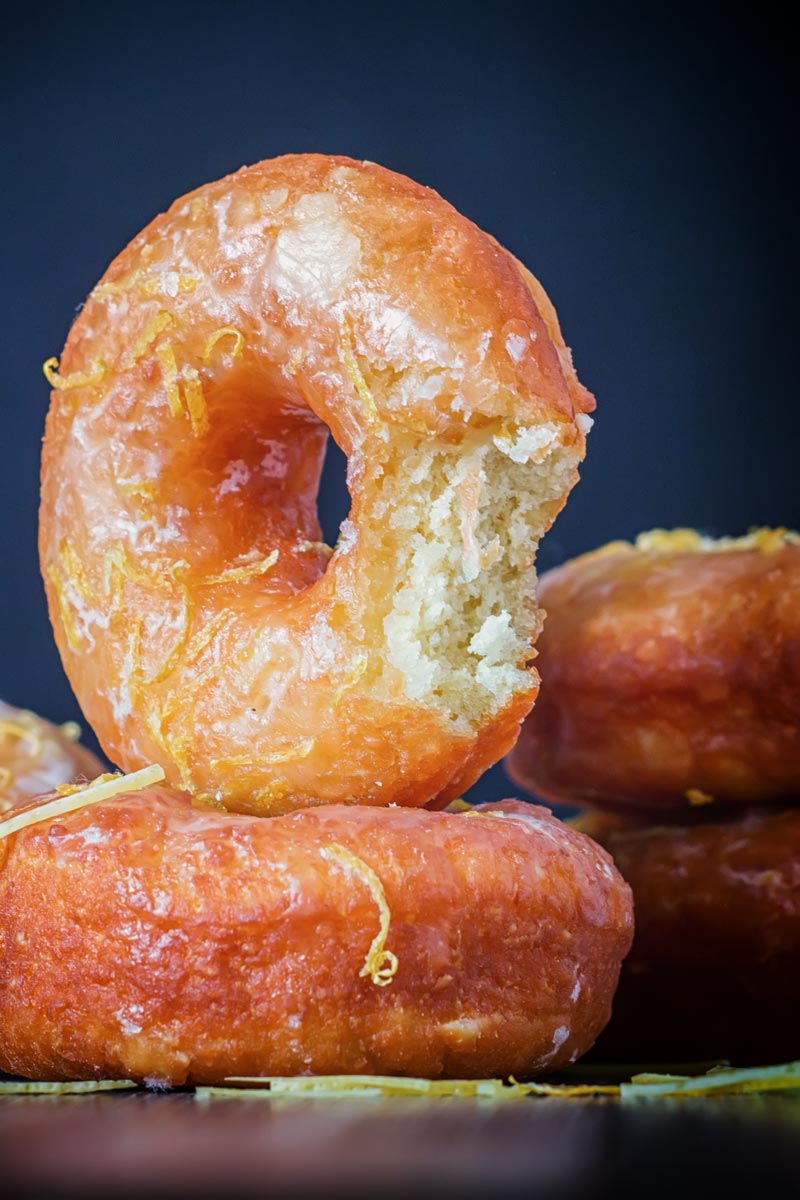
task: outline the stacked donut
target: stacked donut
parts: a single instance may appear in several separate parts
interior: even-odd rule
[[[467,814],[439,811],[509,749],[539,687],[531,662],[541,617],[533,598],[535,548],[576,481],[594,401],[578,382],[552,306],[534,276],[433,192],[372,164],[308,154],[262,163],[180,199],[121,253],[81,310],[60,360],[45,364],[53,390],[43,454],[40,553],[55,635],[72,687],[111,761],[132,774],[64,788],[0,820],[0,1069],[34,1077],[118,1074],[159,1083],[214,1082],[232,1074],[353,1073],[528,1075],[576,1060],[602,1030],[632,930],[630,893],[605,850],[542,810],[508,800]],[[347,455],[351,511],[333,550],[322,542],[315,501],[328,429]]]
[[[682,1061],[720,1057],[751,1064],[800,1057],[796,1002],[800,989],[800,537],[781,529],[759,529],[741,538],[712,540],[689,530],[641,534],[634,545],[617,541],[550,572],[541,580],[540,597],[548,615],[538,661],[543,681],[542,694],[508,762],[512,778],[545,799],[590,810],[576,823],[608,848],[634,893],[637,935],[623,970],[612,1021],[598,1046],[598,1054],[628,1061]]]

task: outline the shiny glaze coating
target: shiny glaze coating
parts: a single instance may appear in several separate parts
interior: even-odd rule
[[[257,164],[178,200],[123,251],[91,294],[70,333],[54,382],[43,456],[40,552],[55,635],[70,681],[107,754],[125,771],[158,761],[172,784],[230,808],[272,813],[327,802],[418,805],[455,796],[509,748],[536,694],[537,676],[529,663],[537,625],[534,601],[526,599],[521,642],[508,665],[520,677],[510,694],[467,727],[462,707],[418,700],[392,662],[385,621],[412,550],[413,531],[400,530],[410,458],[427,451],[449,464],[487,446],[530,475],[549,454],[559,461],[534,517],[537,535],[553,521],[577,475],[592,398],[578,382],[552,306],[538,283],[507,253],[432,191],[373,164],[301,154]],[[328,428],[347,455],[352,509],[334,553],[320,543],[316,494]],[[472,545],[478,468],[462,486],[464,547]],[[522,554],[530,567],[536,547],[531,535]]]
[[[463,815],[394,808],[325,806],[271,819],[197,811],[175,794],[154,788],[26,829],[0,842],[0,1069],[34,1078],[128,1077],[161,1083],[212,1082],[233,1074],[392,1073],[431,1077],[529,1074],[572,1062],[590,1046],[608,1018],[620,964],[633,936],[630,894],[605,851],[543,810],[509,800]],[[389,922],[376,962],[385,969],[373,979],[363,967],[380,924],[380,905],[367,881],[371,869],[388,906]]]
[[[800,809],[784,811],[757,810],[711,823],[681,826],[647,826],[616,815],[590,814],[575,823],[607,848],[633,891],[636,923],[634,945],[623,966],[611,1021],[595,1052],[604,1061],[660,1062],[723,1059],[746,1065],[800,1058],[797,1000],[800,990]]]
[[[780,530],[761,530],[741,539],[713,542],[687,530],[642,534],[636,545],[618,541],[548,572],[540,581],[540,601],[548,613],[536,660],[543,682],[541,695],[507,764],[514,780],[548,801],[679,813],[695,806],[744,805],[800,796],[800,538]]]
[[[33,797],[79,779],[93,779],[104,770],[95,756],[77,741],[80,730],[72,724],[58,727],[29,711],[18,709],[0,700],[0,814],[28,801]]]

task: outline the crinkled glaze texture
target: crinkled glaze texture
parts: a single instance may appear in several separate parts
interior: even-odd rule
[[[589,1047],[608,1018],[620,964],[633,936],[630,894],[604,850],[545,811],[513,801],[483,807],[472,815],[330,805],[270,819],[198,811],[177,796],[152,788],[20,832],[0,844],[0,1069],[34,1078],[128,1077],[164,1083],[213,1082],[232,1074],[391,1073],[430,1077],[529,1074],[572,1062]],[[364,877],[372,869],[389,909],[385,948],[397,957],[397,971],[385,986],[360,973],[379,926],[379,904]]]
[[[687,531],[642,535],[636,547],[619,541],[545,574],[539,594],[547,615],[537,662],[543,681],[542,693],[508,762],[512,778],[545,799],[621,808],[688,812],[693,803],[750,804],[800,795],[800,544],[794,535],[762,529],[744,539],[714,542]]]
[[[597,1056],[608,1061],[656,1062],[727,1059],[736,1064],[794,1060],[800,1053],[796,1000],[800,992],[800,809],[785,811],[758,810],[703,825],[640,826],[623,817],[591,815],[578,824],[607,848],[633,891],[636,919],[635,943],[623,967],[611,1022],[597,1046]]]
[[[444,804],[509,749],[539,681],[530,662],[539,625],[533,561],[538,537],[556,516],[576,478],[594,401],[578,382],[552,306],[538,283],[509,255],[432,191],[372,164],[308,154],[264,162],[183,197],[139,235],[112,265],[73,325],[55,381],[43,455],[40,549],[53,626],[69,679],[107,754],[126,771],[158,761],[171,783],[234,808],[270,813],[327,802]],[[352,508],[333,554],[319,542],[316,493],[328,429],[346,453]]]
[[[71,725],[58,727],[27,710],[20,710],[0,700],[0,814],[28,801],[33,797],[79,779],[93,779],[102,772],[103,767],[94,755],[76,741],[79,730]]]

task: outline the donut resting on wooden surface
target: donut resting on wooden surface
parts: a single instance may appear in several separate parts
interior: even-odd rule
[[[620,964],[633,936],[630,893],[605,851],[543,810],[509,800],[462,815],[408,809],[328,806],[270,819],[196,811],[185,798],[155,787],[27,828],[0,841],[0,1069],[34,1078],[128,1077],[163,1084],[214,1082],[234,1074],[389,1073],[431,1077],[527,1075],[571,1063],[591,1045],[608,1018]]]

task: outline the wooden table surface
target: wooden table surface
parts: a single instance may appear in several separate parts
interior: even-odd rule
[[[800,1096],[743,1097],[622,1104],[615,1100],[527,1099],[510,1103],[409,1098],[312,1100],[247,1098],[200,1101],[189,1093],[153,1094],[139,1092],[71,1097],[0,1097],[0,1193],[4,1196],[197,1196],[338,1197],[451,1196],[616,1197],[715,1197],[727,1190],[730,1196],[800,1196]]]

